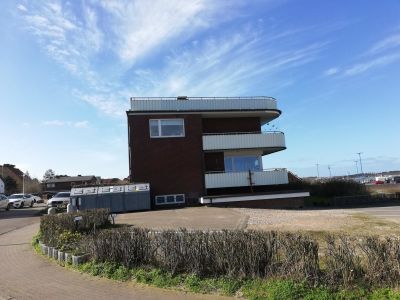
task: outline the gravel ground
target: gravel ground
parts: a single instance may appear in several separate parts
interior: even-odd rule
[[[372,233],[380,234],[392,229],[398,225],[391,220],[382,219],[359,210],[353,209],[334,209],[302,210],[288,210],[266,209],[255,209],[239,208],[238,211],[248,216],[247,229],[271,230],[288,231],[330,231],[334,232],[341,231],[361,233],[367,230]]]

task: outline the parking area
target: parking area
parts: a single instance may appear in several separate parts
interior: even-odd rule
[[[173,229],[182,228],[206,230],[237,229],[292,231],[322,232],[320,231],[343,232],[351,234],[400,234],[400,206],[386,206],[380,207],[334,209],[309,209],[291,210],[269,209],[226,208],[212,207],[196,207],[132,213],[117,215],[116,223],[126,224],[157,229]]]

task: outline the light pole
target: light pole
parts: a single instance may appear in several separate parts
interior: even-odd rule
[[[360,167],[362,175],[363,173],[364,175],[363,171],[362,164],[361,156],[362,152],[358,152],[357,154],[359,155]]]
[[[318,163],[316,164],[317,170],[317,178],[321,177],[319,175],[319,164]]]
[[[358,173],[358,161],[356,160],[354,161],[356,165],[357,175]]]
[[[328,164],[329,176],[332,177],[331,172],[331,166],[329,165]]]
[[[22,193],[25,194],[25,191],[24,193],[25,189],[24,182],[25,173],[23,173],[22,178]]]

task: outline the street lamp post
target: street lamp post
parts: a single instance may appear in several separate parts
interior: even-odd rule
[[[331,166],[329,165],[328,164],[329,176],[332,177],[331,172]]]
[[[358,152],[357,154],[359,155],[360,167],[362,175],[363,173],[364,175],[363,170],[361,156],[362,152]]]
[[[356,165],[357,175],[358,173],[358,161],[356,160],[354,161]]]
[[[22,178],[22,193],[25,194],[25,190],[24,181],[25,173],[23,173]]]
[[[320,177],[319,172],[319,164],[318,163],[316,164],[317,168],[317,178],[319,178]]]

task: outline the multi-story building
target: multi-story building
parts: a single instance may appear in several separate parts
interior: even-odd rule
[[[262,156],[286,149],[284,132],[263,132],[262,126],[279,117],[281,113],[274,98],[266,97],[189,97],[184,96],[176,98],[131,97],[131,109],[127,111],[129,136],[130,181],[135,182],[149,182],[153,206],[178,205],[202,203],[229,203],[266,204],[270,206],[301,206],[302,200],[309,193],[301,192],[286,192],[290,188],[287,170],[263,164]]]

